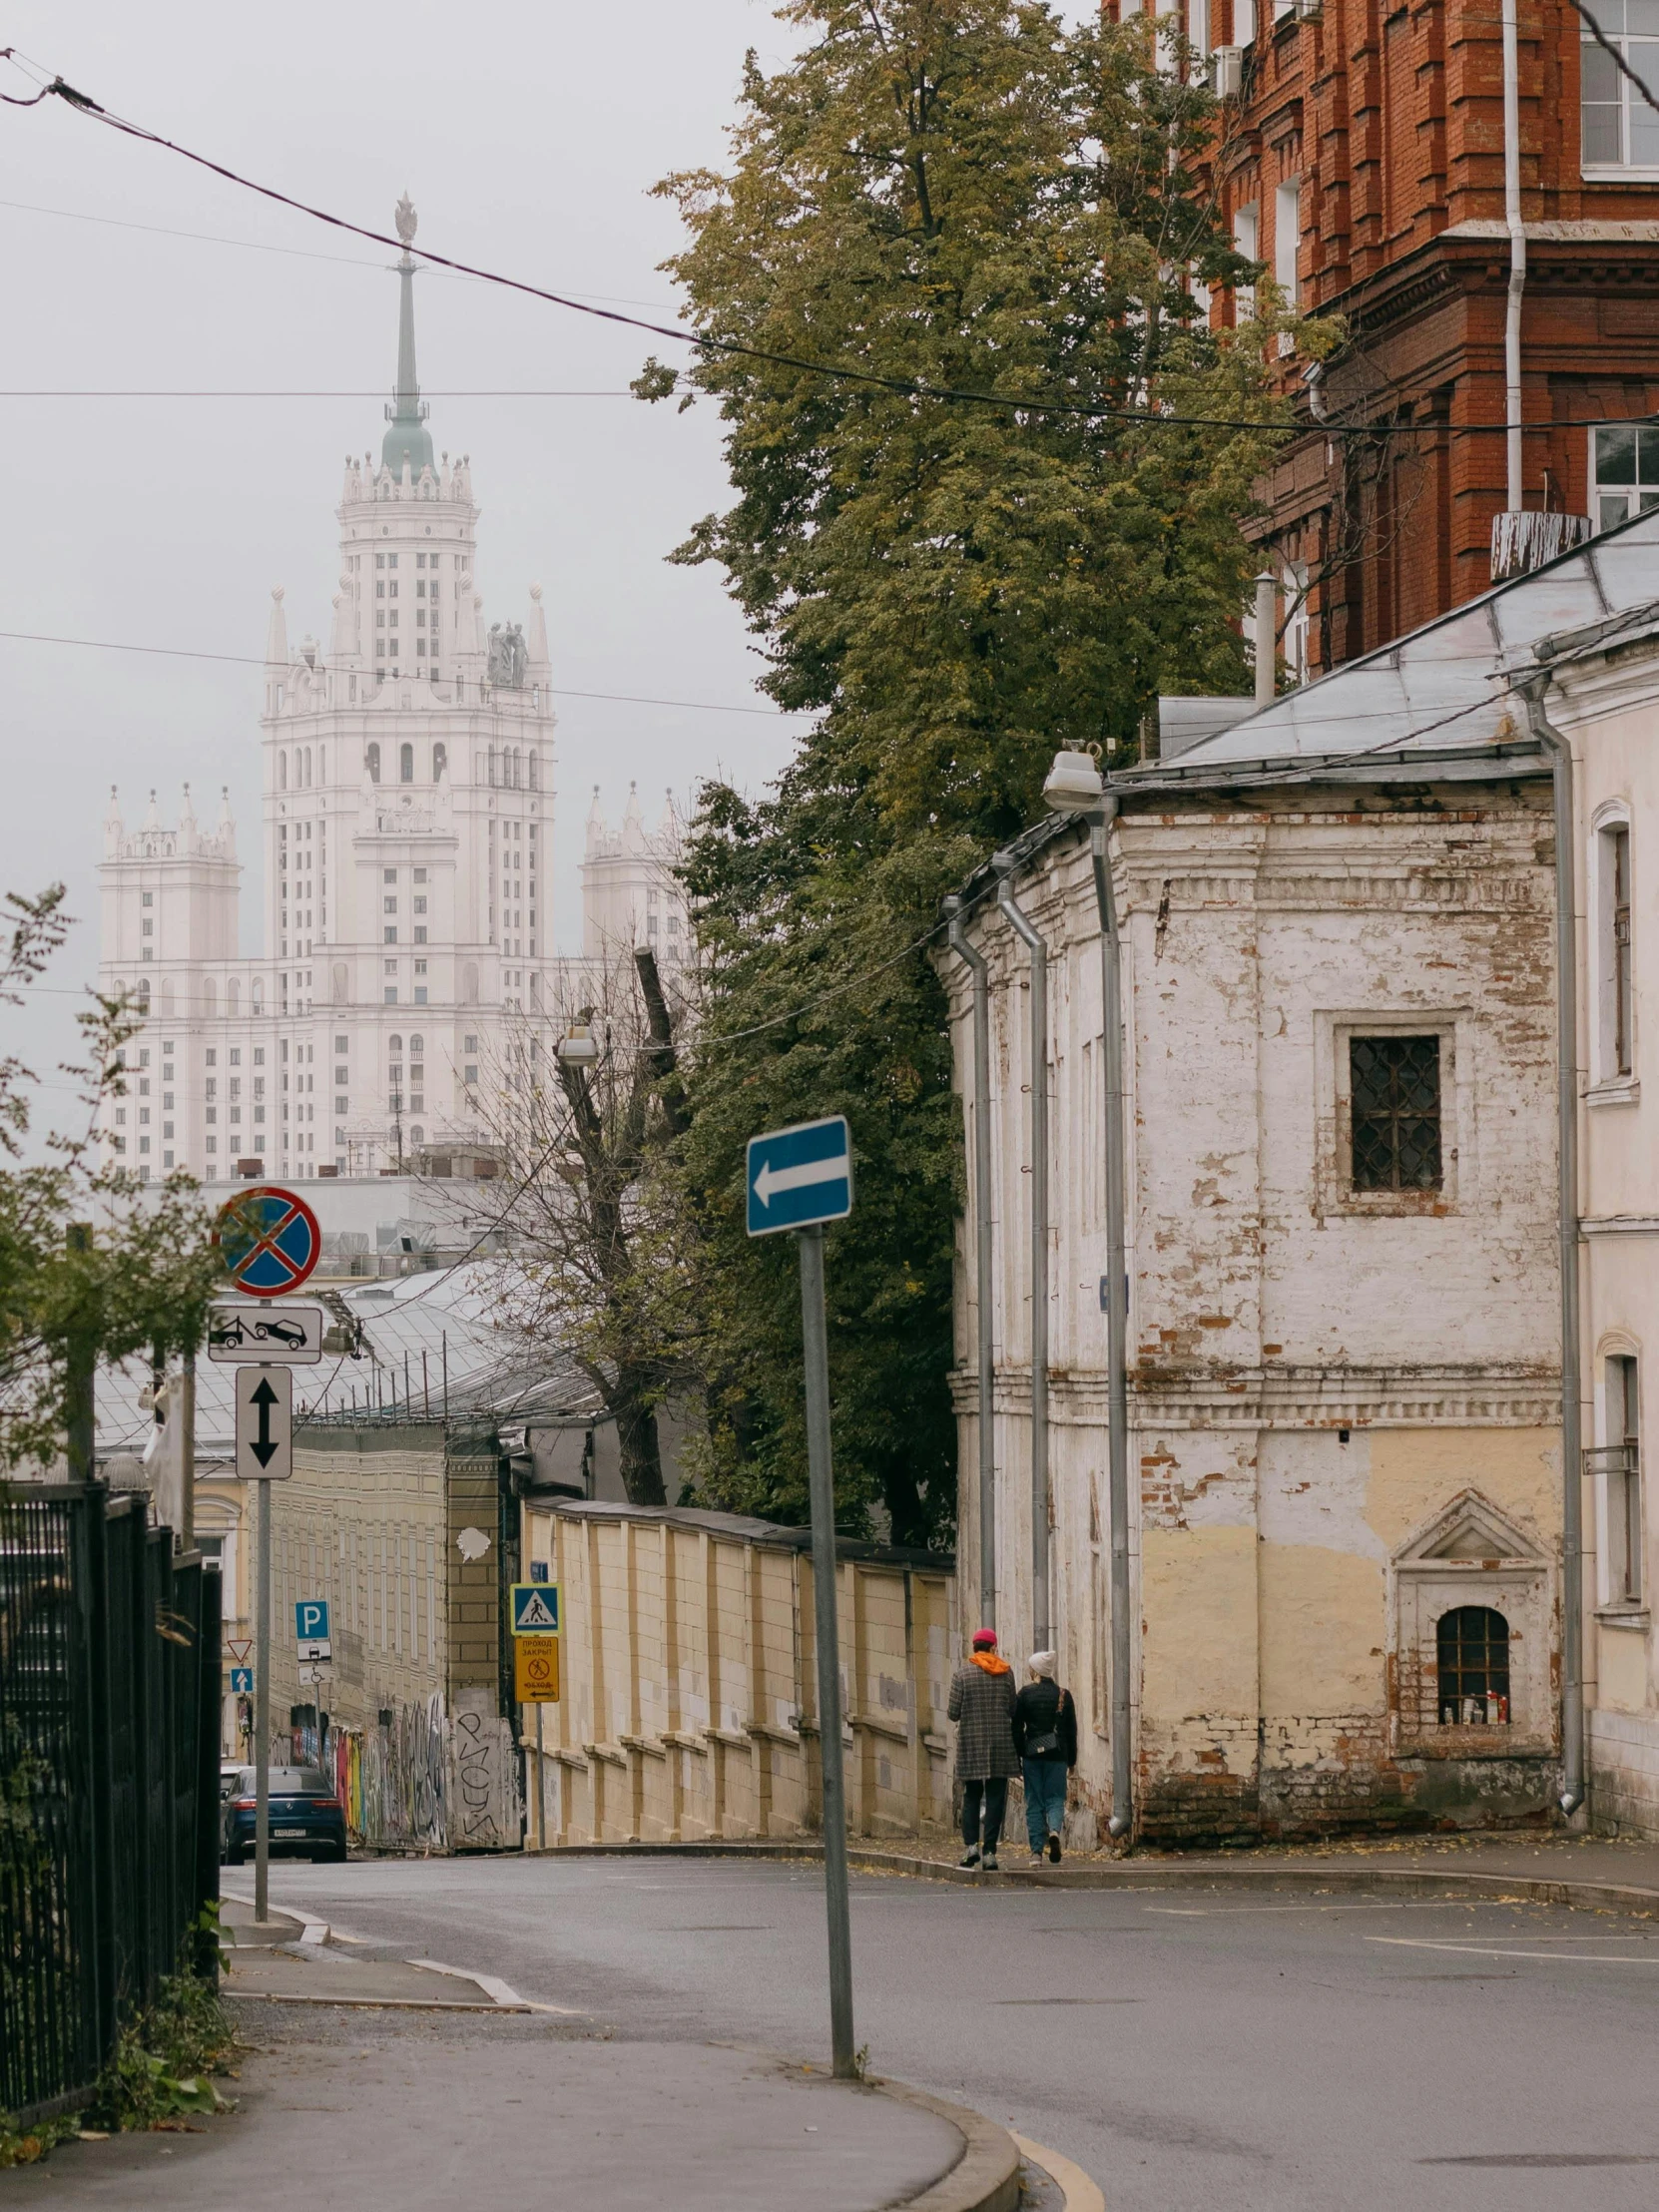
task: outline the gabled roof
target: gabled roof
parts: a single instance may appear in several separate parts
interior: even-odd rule
[[[1534,570],[1509,579],[1389,645],[1340,668],[1181,753],[1178,763],[1151,764],[1113,778],[1124,791],[1150,780],[1203,784],[1220,772],[1246,764],[1299,763],[1402,752],[1444,753],[1513,744],[1533,749],[1524,711],[1509,682],[1520,669],[1536,667],[1538,647],[1559,634],[1598,625],[1659,598],[1659,509],[1642,514]]]

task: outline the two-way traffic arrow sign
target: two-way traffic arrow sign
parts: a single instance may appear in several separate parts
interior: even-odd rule
[[[236,1467],[241,1479],[283,1480],[291,1475],[292,1378],[287,1368],[239,1368],[236,1372]]]

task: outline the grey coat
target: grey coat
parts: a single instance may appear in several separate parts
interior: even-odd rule
[[[1014,1748],[1012,1721],[1016,1692],[1012,1669],[993,1675],[968,1661],[956,1671],[951,1683],[947,1707],[947,1717],[958,1723],[955,1774],[958,1781],[1017,1776],[1021,1770]]]

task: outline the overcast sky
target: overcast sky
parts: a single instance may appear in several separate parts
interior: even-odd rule
[[[8,423],[0,552],[0,629],[235,656],[263,654],[272,586],[283,585],[290,640],[328,636],[342,458],[378,446],[396,357],[392,258],[79,116],[57,99],[0,112],[0,401]],[[679,241],[676,215],[649,190],[669,170],[722,162],[746,49],[780,67],[793,37],[760,0],[503,0],[293,1],[277,11],[200,0],[4,0],[0,41],[115,112],[287,193],[384,230],[405,188],[418,209],[422,245],[553,287],[672,318],[676,295],[657,266]],[[674,351],[644,335],[429,270],[416,282],[419,366],[437,449],[470,453],[481,514],[478,569],[488,620],[523,619],[532,580],[544,586],[556,687],[756,709],[756,652],[714,571],[670,568],[663,557],[727,492],[713,413],[645,407],[625,393],[648,351]],[[75,991],[97,968],[96,868],[110,784],[132,826],[157,788],[163,821],[176,821],[184,782],[209,822],[228,783],[244,857],[244,952],[259,910],[259,667],[0,640],[0,722],[6,777],[0,820],[0,889],[67,880],[78,925],[43,994],[5,1022],[5,1044],[47,1065],[69,1047]],[[632,706],[564,696],[559,704],[556,922],[561,948],[578,942],[581,832],[594,783],[615,820],[635,779],[649,816],[717,769],[754,789],[778,773],[795,726],[767,713]],[[67,395],[108,390],[321,396],[113,398]],[[459,397],[504,389],[618,394],[598,397]],[[0,90],[26,94],[28,82],[0,63]]]
[[[6,417],[0,629],[255,657],[263,652],[272,585],[284,585],[290,639],[328,635],[342,457],[378,446],[395,362],[396,287],[389,255],[339,236],[49,102],[0,112],[0,385]],[[667,170],[721,161],[746,47],[782,63],[788,35],[754,0],[614,0],[608,5],[291,4],[276,11],[181,0],[136,9],[129,0],[19,0],[0,9],[0,40],[118,113],[285,191],[385,230],[405,188],[420,212],[420,244],[555,287],[673,315],[674,291],[655,267],[677,244],[677,219],[648,189]],[[432,271],[417,279],[418,361],[436,447],[472,455],[486,620],[524,618],[530,581],[544,585],[556,686],[756,708],[754,648],[713,571],[670,568],[663,556],[725,493],[714,415],[641,406],[624,389],[655,340]],[[5,1026],[37,1060],[60,1056],[77,985],[96,971],[96,868],[110,784],[132,826],[156,786],[164,822],[176,820],[183,782],[209,821],[227,783],[240,827],[245,952],[259,907],[259,668],[0,641],[6,803],[0,810],[0,888],[67,880],[79,924],[43,1000]],[[591,785],[615,819],[635,779],[649,815],[717,769],[758,787],[783,765],[791,726],[774,717],[559,699],[556,925],[564,949],[579,935],[577,864]],[[357,394],[361,396],[138,399],[16,395],[110,389]],[[624,393],[594,398],[442,397],[505,387]],[[0,90],[30,89],[2,64]]]

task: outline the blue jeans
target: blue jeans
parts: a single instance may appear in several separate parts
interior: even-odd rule
[[[1068,1769],[1065,1760],[1027,1757],[1022,1760],[1025,1807],[1029,1844],[1034,1853],[1042,1853],[1049,1835],[1062,1833],[1066,1803]]]

